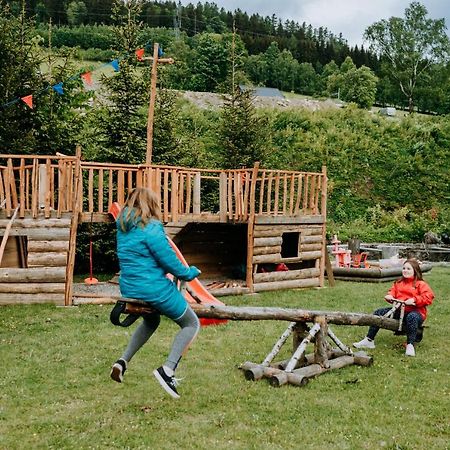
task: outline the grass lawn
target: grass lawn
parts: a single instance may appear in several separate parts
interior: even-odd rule
[[[404,357],[403,338],[383,329],[379,333],[372,367],[351,366],[322,375],[303,388],[288,386],[273,388],[264,380],[257,382],[246,381],[238,366],[245,361],[261,362],[288,324],[276,321],[230,322],[224,326],[204,328],[179,368],[178,375],[185,378],[180,388],[181,399],[177,401],[165,394],[150,372],[163,362],[177,327],[164,318],[156,335],[134,358],[121,385],[109,379],[110,366],[120,354],[134,328],[122,329],[109,324],[110,306],[89,306],[66,308],[43,305],[0,307],[0,358],[2,362],[0,398],[0,449],[280,449],[379,449],[448,449],[450,440],[449,421],[450,350],[448,343],[450,316],[450,268],[436,267],[426,276],[436,294],[435,304],[431,307],[423,342],[418,345],[416,358]],[[338,282],[335,288],[267,293],[260,295],[225,299],[229,305],[272,306],[362,312],[371,312],[383,303],[382,298],[391,283],[373,284]],[[333,326],[334,333],[347,345],[365,335],[366,328]]]

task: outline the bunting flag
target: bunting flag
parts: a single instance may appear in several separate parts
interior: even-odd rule
[[[57,84],[53,86],[52,85],[53,90],[59,94],[59,95],[63,95],[64,93],[63,87],[63,83],[61,82]]]
[[[116,73],[117,72],[119,71],[119,63],[118,59],[116,59],[110,62],[110,63]]]
[[[145,50],[144,48],[140,48],[135,51],[136,56],[139,61],[142,61],[144,54]]]
[[[81,77],[84,83],[88,86],[92,86],[92,79],[91,72],[88,72],[81,74]]]
[[[27,95],[29,96],[22,97],[21,100],[31,109],[33,109],[33,95]]]
[[[5,108],[22,100],[30,109],[34,109],[33,100],[33,95],[27,95],[29,96],[19,97],[0,106],[0,108]],[[79,73],[67,79],[70,80],[80,77],[84,83],[85,88],[93,86],[92,72]],[[34,96],[39,95],[44,92],[52,89],[60,95],[64,95],[65,94],[63,86],[64,82],[60,82],[50,87],[48,87],[38,92],[35,92]],[[151,41],[148,41],[143,48],[136,49],[134,52],[138,61],[142,61],[146,50],[149,51],[151,48]],[[119,72],[120,70],[119,62],[123,57],[113,60],[94,70],[97,70],[108,65],[112,66],[115,72]],[[158,45],[158,56],[160,57],[164,55],[162,48]]]

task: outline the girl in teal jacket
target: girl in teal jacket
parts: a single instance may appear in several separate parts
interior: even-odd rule
[[[144,345],[159,326],[161,314],[167,316],[179,325],[181,329],[176,336],[169,355],[165,363],[153,372],[158,381],[168,394],[175,398],[179,398],[174,373],[181,358],[195,338],[199,330],[199,320],[177,288],[174,282],[165,276],[169,273],[181,280],[190,281],[199,275],[200,271],[194,266],[186,267],[179,260],[169,244],[160,220],[160,212],[156,196],[151,190],[144,188],[136,188],[128,197],[124,207],[116,222],[117,230],[117,251],[120,268],[119,286],[123,297],[139,299],[147,302],[158,312],[150,316],[146,316],[134,333],[123,355],[113,364],[111,378],[118,382],[122,382],[124,373],[133,355]]]

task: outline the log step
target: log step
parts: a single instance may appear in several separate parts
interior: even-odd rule
[[[66,271],[65,267],[36,267],[34,268],[0,268],[0,283],[22,283],[35,282],[44,283],[65,282]]]
[[[26,294],[20,293],[0,293],[0,305],[25,304],[39,304],[50,303],[58,305],[64,305],[64,292],[62,293],[30,293]]]

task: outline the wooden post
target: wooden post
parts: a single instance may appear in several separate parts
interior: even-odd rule
[[[325,368],[329,368],[328,355],[328,344],[326,340],[326,336],[328,335],[327,322],[324,316],[320,316],[315,318],[315,323],[320,325],[320,328],[318,332],[315,337],[314,355],[315,363]]]
[[[260,163],[256,162],[253,169],[252,174],[250,189],[250,198],[249,200],[250,204],[250,208],[247,229],[247,253],[246,276],[246,283],[251,292],[253,292],[253,242],[254,234],[255,212],[255,197],[257,177]]]
[[[158,58],[159,50],[159,44],[154,42],[152,62],[151,79],[151,86],[149,108],[148,112],[147,129],[147,143],[146,160],[146,164],[151,164],[152,159],[153,141],[153,133],[154,113],[156,94],[157,72],[157,67],[158,63],[167,63],[171,64],[175,61],[171,58]],[[150,58],[142,58],[142,60],[147,60]]]
[[[326,225],[327,203],[327,170],[326,166],[322,166],[322,181],[321,204],[320,212],[324,219],[323,223],[322,236],[322,256],[320,260],[320,270],[319,283],[320,287],[324,287],[324,276],[326,257],[327,250],[326,245]],[[332,270],[331,268],[331,277],[333,277]]]
[[[198,172],[194,174],[193,193],[193,214],[198,215],[201,213],[201,174],[202,173]]]
[[[0,246],[0,265],[3,258],[3,256],[6,246],[10,231],[13,223],[16,218],[20,205],[18,205],[15,209],[13,214],[6,227]]]
[[[69,246],[67,261],[66,271],[64,305],[67,306],[72,306],[73,278],[75,260],[76,242],[79,214],[81,210],[80,203],[82,200],[80,193],[82,181],[81,168],[81,147],[77,145],[76,152],[75,175],[72,204],[71,207],[72,211],[72,215],[70,231]]]

